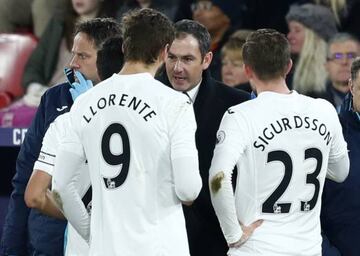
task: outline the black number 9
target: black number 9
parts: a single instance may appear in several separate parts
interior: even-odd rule
[[[130,161],[130,149],[129,138],[125,128],[121,124],[117,123],[113,123],[106,129],[103,135],[101,145],[102,155],[105,161],[110,165],[122,165],[121,169],[118,175],[114,177],[103,177],[104,182],[107,189],[114,189],[122,185],[126,179],[128,174]],[[122,140],[123,147],[123,151],[120,155],[115,155],[111,152],[110,147],[110,140],[113,134],[119,134]]]

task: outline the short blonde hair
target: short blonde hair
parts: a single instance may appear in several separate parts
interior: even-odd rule
[[[237,30],[230,36],[228,40],[222,48],[221,51],[221,58],[223,59],[228,52],[235,54],[235,58],[239,60],[243,61],[242,52],[242,47],[246,41],[247,36],[251,34],[254,31],[250,30]]]

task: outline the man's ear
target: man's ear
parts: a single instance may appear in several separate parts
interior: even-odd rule
[[[287,70],[286,75],[290,72],[293,65],[292,59],[290,59],[287,66]]]
[[[352,80],[351,77],[348,81],[348,85],[350,89],[351,94],[354,95],[354,85]]]
[[[213,57],[213,53],[211,51],[207,53],[206,53],[203,59],[203,64],[202,62],[203,68],[203,70],[206,70],[209,66],[211,63]]]
[[[249,65],[243,64],[243,68],[246,76],[248,79],[249,80],[253,78],[254,77],[254,73],[250,66]]]
[[[166,44],[164,51],[164,54],[166,58],[168,53],[168,52],[170,48],[170,44]]]
[[[160,61],[163,62],[166,60],[168,54],[169,44],[167,44],[161,51],[159,57]]]

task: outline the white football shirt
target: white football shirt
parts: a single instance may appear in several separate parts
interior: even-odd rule
[[[53,176],[55,161],[58,149],[60,144],[61,138],[63,138],[66,130],[68,129],[66,119],[69,117],[68,112],[57,117],[50,125],[43,139],[42,146],[38,159],[34,165],[34,169],[42,170],[47,173],[51,176]],[[89,247],[85,240],[81,237],[73,227],[70,223],[68,226],[66,245],[65,250],[65,256],[83,256],[88,255],[89,251]],[[89,197],[87,194],[90,187],[90,179],[87,165],[84,161],[81,167],[81,175],[77,184],[78,191],[81,197],[87,195],[87,198],[91,199],[91,191]],[[86,201],[86,207],[90,207],[90,202]]]
[[[241,234],[241,229],[238,220],[246,226],[259,219],[264,219],[263,225],[257,228],[248,241],[238,249],[230,249],[230,255],[321,255],[320,215],[321,197],[324,182],[329,162],[335,161],[347,154],[347,145],[343,138],[342,131],[336,112],[331,104],[321,99],[314,99],[304,96],[293,91],[289,94],[280,94],[272,92],[263,92],[255,99],[230,108],[225,114],[217,134],[217,142],[210,172],[210,187],[211,180],[219,171],[223,171],[225,180],[218,192],[212,191],[212,200],[228,244],[236,242]],[[231,186],[231,174],[235,164],[238,169],[234,204]],[[228,213],[224,214],[225,208]]]
[[[167,255],[178,256],[189,255],[185,223],[180,199],[186,194],[191,193],[190,200],[194,200],[201,189],[201,179],[199,174],[195,136],[196,125],[192,104],[186,96],[171,89],[158,82],[148,73],[128,75],[114,75],[80,96],[71,109],[68,132],[61,147],[62,151],[77,157],[58,164],[61,160],[59,155],[56,163],[55,174],[58,168],[65,168],[69,164],[87,158],[88,162],[93,193],[90,232],[90,255]],[[61,193],[65,213],[69,219],[85,238],[89,219],[83,209],[74,214],[74,209],[78,210],[78,199],[72,200],[72,195],[67,198],[67,188]],[[178,161],[183,162],[187,160],[196,168],[177,170],[174,164]],[[77,173],[70,173],[69,181],[76,177]],[[183,181],[181,185],[177,182],[178,178]]]

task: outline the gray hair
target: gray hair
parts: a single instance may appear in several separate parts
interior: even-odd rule
[[[331,51],[330,53],[330,48],[332,44],[337,43],[343,43],[348,41],[352,41],[358,44],[359,44],[359,42],[356,37],[348,33],[342,32],[343,33],[338,33],[331,37],[328,43],[327,50],[327,56],[330,57]]]

